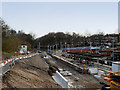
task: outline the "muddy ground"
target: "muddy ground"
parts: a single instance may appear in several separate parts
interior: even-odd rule
[[[6,73],[6,74],[3,78],[2,83],[2,87],[5,88],[61,88],[61,86],[59,85],[49,76],[48,71],[49,66],[43,61],[39,55],[33,57],[32,58],[26,59],[16,63],[10,70],[10,71]]]

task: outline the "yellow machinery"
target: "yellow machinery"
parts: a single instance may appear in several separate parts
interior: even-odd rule
[[[110,83],[110,89],[113,90],[120,90],[120,71],[116,72],[109,72],[109,75],[104,75],[103,74],[104,78],[105,81]]]
[[[120,82],[112,81],[111,80],[110,85],[111,90],[120,90]]]

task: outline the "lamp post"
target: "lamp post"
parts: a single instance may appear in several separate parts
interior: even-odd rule
[[[39,51],[40,49],[40,41],[39,43]]]
[[[50,52],[51,50],[51,45],[50,47]]]
[[[54,51],[54,44],[53,46],[53,53]]]
[[[49,44],[48,47],[48,52],[50,49],[49,48]]]
[[[79,41],[78,43],[78,48],[79,46]]]
[[[68,51],[69,53],[69,44],[67,44]]]
[[[85,36],[84,38],[84,48],[85,46]]]
[[[90,40],[90,54],[92,51],[91,46],[92,48],[92,42]]]
[[[73,40],[72,38],[72,44],[71,42],[72,45],[72,49],[73,47]]]
[[[57,43],[56,45],[56,52],[57,50]]]
[[[62,42],[60,42],[60,48],[62,51]]]
[[[114,60],[114,38],[113,40],[113,62]]]
[[[66,41],[65,43],[65,54],[66,52]]]
[[[66,56],[66,40],[65,42],[65,58]]]

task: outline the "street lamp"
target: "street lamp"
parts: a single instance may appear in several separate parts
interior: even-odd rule
[[[54,44],[53,46],[53,53],[54,51]]]
[[[65,43],[65,54],[66,52],[66,41]]]
[[[72,45],[72,49],[73,47],[73,38],[71,43]]]
[[[49,50],[49,44],[48,46],[48,52]]]
[[[40,50],[40,43],[39,41],[39,47],[38,45],[39,48],[39,52]]]
[[[114,38],[113,40],[113,62],[114,60]]]
[[[50,47],[50,52],[51,50],[51,45]]]
[[[79,46],[79,41],[78,43],[78,48]]]
[[[62,51],[62,42],[60,42],[60,48]]]
[[[91,50],[92,46],[92,42],[90,40],[90,54],[92,51]]]
[[[57,43],[56,45],[56,52],[57,50]]]
[[[85,46],[85,36],[84,38],[84,48]]]
[[[69,53],[69,44],[67,44],[68,51]]]

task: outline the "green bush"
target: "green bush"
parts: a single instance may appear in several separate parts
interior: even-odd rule
[[[9,52],[7,53],[11,52],[15,52],[18,48],[18,47],[21,43],[19,39],[18,38],[10,37],[8,38],[4,38],[2,41],[2,51],[5,52]]]

